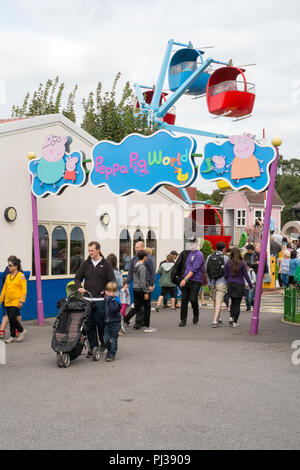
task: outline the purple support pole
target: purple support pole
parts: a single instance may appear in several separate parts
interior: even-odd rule
[[[262,288],[263,281],[267,247],[269,232],[270,220],[272,207],[272,203],[276,178],[277,170],[277,164],[279,155],[279,151],[276,145],[276,158],[272,163],[270,169],[270,183],[268,188],[267,197],[264,220],[262,240],[261,244],[260,255],[257,277],[253,313],[251,321],[250,334],[256,335],[258,331],[259,315],[260,304],[261,300]]]
[[[41,267],[40,258],[39,239],[38,224],[37,207],[37,203],[36,198],[31,190],[32,215],[33,221],[33,230],[34,252],[35,265],[36,281],[37,303],[37,319],[38,325],[43,325],[44,321],[44,314],[42,293],[41,278]],[[30,181],[32,184],[32,175]]]

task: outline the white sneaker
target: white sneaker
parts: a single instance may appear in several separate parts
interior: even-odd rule
[[[144,332],[147,333],[152,333],[157,331],[157,328],[149,327],[145,329]]]
[[[18,338],[17,336],[16,342],[20,342],[24,341],[24,332],[20,332],[22,333],[19,333]]]
[[[232,326],[233,324],[233,319],[231,316],[229,319],[229,325]]]
[[[6,341],[4,342],[8,344],[16,341],[16,337],[14,337],[11,336],[3,341]]]
[[[233,323],[232,327],[233,325],[233,328],[235,328],[239,327],[239,323]]]
[[[126,330],[125,327],[125,323],[122,317],[121,322],[121,333],[125,334]]]

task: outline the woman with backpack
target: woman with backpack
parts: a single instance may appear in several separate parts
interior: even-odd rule
[[[231,252],[229,261],[226,264],[224,268],[224,277],[227,281],[229,297],[231,298],[230,317],[229,324],[236,328],[239,326],[238,320],[240,313],[240,307],[241,301],[245,293],[245,279],[248,284],[249,288],[252,290],[254,286],[251,281],[247,272],[247,267],[245,262],[243,261],[241,253],[238,248],[234,247]]]
[[[215,328],[222,325],[222,320],[220,317],[221,309],[225,294],[226,294],[226,281],[224,277],[224,268],[225,264],[230,260],[225,254],[226,244],[223,242],[218,242],[216,246],[216,252],[208,257],[206,261],[206,271],[208,278],[208,282],[212,290],[212,295],[214,303],[214,316],[212,324],[212,327]]]
[[[177,288],[176,284],[172,283],[171,279],[171,275],[174,265],[174,261],[173,257],[170,253],[166,258],[166,261],[161,264],[157,272],[160,276],[160,281],[159,281],[161,288],[161,293],[158,299],[158,302],[156,307],[156,311],[158,312],[162,303],[164,298],[168,299],[167,298],[168,294],[170,294],[171,300],[171,308],[174,312],[175,308],[175,302],[176,298]]]

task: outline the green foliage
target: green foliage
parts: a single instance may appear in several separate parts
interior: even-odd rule
[[[285,159],[280,154],[278,162],[278,168],[276,180],[275,188],[285,205],[285,206],[281,214],[281,224],[282,226],[289,221],[293,220],[293,216],[291,208],[300,201],[300,159],[295,158],[289,159]]]
[[[224,196],[224,191],[219,190],[221,189],[215,189],[211,194],[205,193],[200,192],[202,191],[197,190],[197,200],[204,201],[209,200],[211,203],[211,205],[215,205],[219,206]]]
[[[82,128],[92,135],[98,140],[110,140],[115,142],[119,142],[129,134],[136,132],[146,135],[152,134],[156,129],[153,127],[148,126],[146,116],[138,116],[137,111],[135,106],[136,102],[136,98],[128,81],[122,91],[120,102],[117,102],[116,97],[117,86],[121,75],[118,73],[115,78],[110,92],[103,92],[101,82],[99,82],[95,94],[91,92],[86,100],[83,100],[84,115],[82,124]]]
[[[59,84],[59,77],[57,76],[53,82],[50,78],[44,86],[41,82],[38,89],[38,90],[34,92],[31,101],[29,91],[26,95],[22,106],[12,106],[12,118],[22,118],[28,116],[33,116],[51,114],[56,114],[61,112],[61,102],[63,93],[65,87],[64,83]],[[69,96],[66,110],[62,111],[70,119],[75,122],[74,102],[77,89],[77,84]]]
[[[211,242],[207,240],[204,240],[203,245],[200,251],[202,252],[205,260],[206,260],[208,256],[214,252]]]

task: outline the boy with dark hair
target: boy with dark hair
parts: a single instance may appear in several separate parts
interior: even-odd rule
[[[220,317],[221,309],[223,300],[226,293],[227,283],[224,277],[224,268],[225,264],[230,260],[225,254],[226,244],[223,242],[218,242],[216,246],[216,252],[208,257],[206,261],[206,271],[208,278],[208,283],[212,288],[212,294],[214,302],[214,316],[212,324],[212,327],[215,328],[222,325],[222,320]]]
[[[121,313],[120,315],[121,306],[119,297],[117,297],[118,289],[116,282],[109,282],[106,287],[105,310],[105,317],[104,340],[104,344],[107,349],[106,361],[111,362],[115,360],[115,356],[117,352],[118,346],[118,334],[120,330],[121,326]]]

